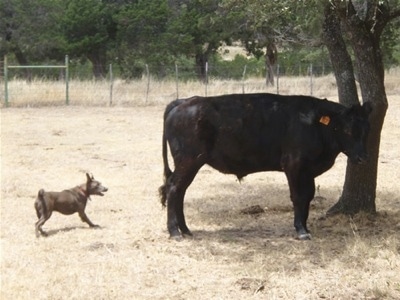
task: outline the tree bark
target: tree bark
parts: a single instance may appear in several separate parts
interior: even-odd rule
[[[273,68],[275,65],[277,61],[277,49],[275,44],[271,42],[269,43],[268,43],[265,57],[266,73],[266,85],[269,86],[269,85],[274,86],[274,72]]]
[[[348,162],[346,170],[345,180],[342,194],[339,200],[333,207],[328,210],[328,214],[343,213],[352,215],[362,211],[372,213],[376,213],[376,204],[375,204],[377,181],[379,150],[381,132],[388,105],[384,84],[384,71],[382,58],[380,48],[380,37],[383,28],[378,28],[377,24],[379,20],[374,21],[374,19],[380,16],[373,15],[363,20],[356,11],[351,1],[349,1],[347,7],[340,9],[341,1],[336,1],[335,12],[340,19],[342,27],[349,39],[350,44],[354,52],[356,65],[359,71],[359,79],[362,98],[364,102],[371,102],[373,106],[373,111],[370,117],[370,123],[371,127],[367,145],[369,156],[369,162],[364,165],[355,165]],[[372,26],[376,26],[375,30]]]
[[[103,79],[106,77],[107,71],[105,64],[104,65],[106,58],[104,53],[104,55],[98,52],[93,52],[88,54],[88,58],[89,60],[92,64],[92,68],[93,74],[96,80]]]
[[[333,9],[331,4],[327,4],[324,13],[325,17],[323,25],[323,40],[328,50],[337,85],[338,91],[339,102],[346,106],[350,106],[359,103],[359,99],[355,79],[353,66],[350,54],[348,53],[346,44],[343,38],[340,22],[340,20]]]
[[[206,54],[200,53],[199,53],[195,55],[196,69],[197,75],[200,81],[204,82],[202,83],[207,83],[206,65],[207,61],[208,58]]]

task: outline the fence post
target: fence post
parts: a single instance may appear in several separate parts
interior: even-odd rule
[[[280,66],[281,65],[277,64],[276,79],[277,77],[277,94],[279,94],[279,82],[280,70]]]
[[[112,104],[113,92],[113,73],[112,64],[109,65],[110,82],[110,95],[109,106],[113,105]]]
[[[205,96],[207,97],[208,80],[208,62],[206,62],[205,67]]]
[[[149,92],[150,82],[149,69],[148,64],[144,65],[146,66],[147,84],[146,93],[146,97],[145,104],[147,104]]]
[[[244,69],[242,75],[242,92],[244,95],[245,91],[245,78],[247,67],[247,63],[244,67]]]
[[[5,90],[5,106],[8,107],[8,76],[7,61],[7,57],[5,54],[4,59],[4,74]]]
[[[310,94],[312,97],[313,93],[313,66],[311,63],[309,68],[310,82]]]
[[[175,61],[175,65],[176,79],[176,99],[180,98],[179,97],[179,80],[178,69],[178,65]]]
[[[69,59],[67,54],[65,57],[65,72],[66,88],[66,105],[69,105]]]

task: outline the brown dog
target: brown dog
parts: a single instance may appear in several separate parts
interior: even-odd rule
[[[87,202],[91,195],[96,195],[103,196],[103,192],[107,192],[108,188],[104,187],[101,183],[93,178],[94,177],[86,172],[87,182],[77,187],[59,192],[46,192],[42,189],[40,189],[34,204],[39,220],[36,222],[35,227],[36,236],[39,237],[39,232],[43,235],[47,235],[42,229],[42,227],[47,220],[51,217],[53,211],[57,211],[63,214],[68,215],[78,212],[82,221],[88,223],[90,227],[100,227],[92,223],[84,212]]]

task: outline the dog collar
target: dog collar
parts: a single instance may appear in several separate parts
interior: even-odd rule
[[[89,199],[90,199],[89,195],[87,195],[86,191],[81,187],[79,185],[79,190],[83,195],[85,197]]]

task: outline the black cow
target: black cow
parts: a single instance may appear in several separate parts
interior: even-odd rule
[[[336,103],[307,96],[287,96],[271,94],[234,94],[213,97],[196,97],[175,100],[167,106],[164,115],[164,126],[162,148],[164,167],[164,184],[159,189],[162,205],[167,204],[167,226],[171,237],[179,239],[183,235],[192,235],[186,224],[183,209],[185,192],[202,166],[207,164],[223,173],[236,175],[240,179],[248,174],[263,171],[285,171],[290,190],[290,195],[294,208],[294,224],[299,239],[311,239],[306,224],[309,212],[309,205],[315,194],[315,178],[332,167],[338,154],[343,151],[353,163],[363,163],[367,160],[366,141],[369,129],[368,116],[372,109],[370,102],[348,108]],[[168,142],[175,166],[173,173],[168,165],[167,143]]]

